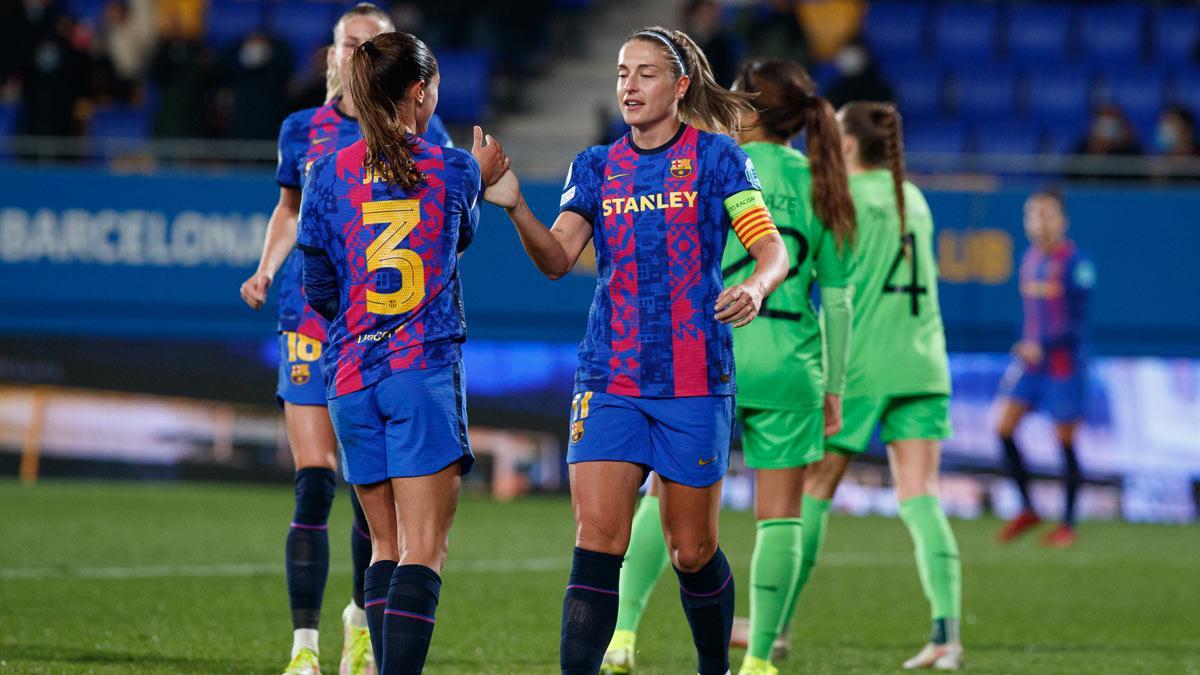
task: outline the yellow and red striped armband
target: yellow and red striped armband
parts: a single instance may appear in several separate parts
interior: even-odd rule
[[[747,250],[761,238],[778,232],[770,212],[766,206],[760,191],[756,190],[745,190],[735,194],[724,200],[724,204],[731,219],[734,232]]]

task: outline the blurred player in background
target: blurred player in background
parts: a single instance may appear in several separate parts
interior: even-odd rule
[[[928,206],[918,187],[906,181],[900,115],[892,104],[854,102],[839,110],[843,150],[857,216],[857,239],[853,248],[854,332],[843,409],[843,428],[828,440],[825,457],[808,469],[803,496],[803,558],[795,595],[796,599],[817,563],[834,493],[853,457],[866,449],[877,425],[881,425],[901,517],[913,540],[919,577],[932,614],[932,638],[919,654],[903,664],[905,668],[961,669],[964,660],[958,627],[961,614],[961,572],[957,543],[939,502],[938,487],[941,441],[951,434],[949,411],[950,382],[944,332],[937,294],[937,264],[933,252],[933,224]]]
[[[731,568],[717,543],[720,490],[728,459],[735,385],[731,327],[747,325],[788,272],[787,251],[764,204],[751,161],[727,134],[737,129],[748,98],[718,86],[703,53],[685,33],[655,27],[635,32],[621,48],[617,70],[617,97],[631,132],[610,146],[595,146],[580,153],[571,165],[560,202],[562,210],[551,229],[546,228],[527,206],[514,174],[508,174],[490,191],[487,199],[506,208],[532,261],[553,280],[569,272],[590,239],[595,244],[599,278],[586,334],[580,349],[568,449],[572,498],[577,527],[573,564],[563,607],[560,652],[562,673],[595,674],[599,669],[617,618],[619,578],[640,487],[651,469],[662,478],[661,521],[703,675],[727,673],[735,594]],[[723,290],[720,262],[731,226],[755,263],[753,274]]]
[[[1085,412],[1087,373],[1083,330],[1089,294],[1097,278],[1093,264],[1066,236],[1068,223],[1061,195],[1050,190],[1033,194],[1025,204],[1025,230],[1031,244],[1020,267],[1020,292],[1024,307],[1023,338],[1013,347],[1014,362],[1005,375],[1000,388],[1000,417],[997,428],[1008,469],[1020,492],[1024,510],[1001,530],[998,538],[1005,543],[1042,522],[1033,507],[1029,491],[1029,475],[1013,436],[1025,413],[1037,408],[1052,417],[1062,450],[1065,505],[1062,523],[1043,538],[1044,545],[1063,548],[1075,542],[1076,498],[1083,478],[1074,447],[1075,431]]]
[[[371,566],[365,572],[364,599],[375,659],[385,675],[421,673],[432,637],[449,532],[455,511],[461,475],[469,471],[474,461],[468,441],[461,345],[466,336],[457,256],[472,241],[478,222],[478,198],[481,191],[480,163],[464,150],[439,147],[420,138],[437,104],[439,79],[436,60],[423,42],[408,33],[384,33],[364,42],[350,57],[348,85],[359,112],[363,140],[315,161],[305,181],[296,243],[303,252],[303,290],[309,305],[329,322],[327,348],[322,358],[330,417],[341,449],[345,479],[354,485],[368,522],[372,546]],[[494,167],[500,147],[474,149]]]
[[[841,427],[841,393],[844,389],[852,313],[847,270],[838,250],[848,248],[855,231],[854,206],[850,198],[838,127],[831,105],[815,93],[815,83],[798,63],[781,60],[747,62],[738,73],[733,89],[755,94],[754,111],[744,114],[737,139],[754,164],[763,183],[763,196],[793,261],[786,280],[764,303],[758,320],[733,334],[737,371],[737,414],[742,423],[746,466],[755,469],[757,536],[751,567],[749,650],[739,672],[745,675],[779,672],[770,663],[772,645],[781,630],[802,563],[800,507],[806,466],[823,457],[825,438]],[[668,556],[659,518],[659,484],[643,499],[636,513],[621,578],[620,612],[602,671],[615,674],[633,672],[637,625],[658,577],[667,568]],[[731,235],[722,262],[726,283],[738,283],[749,277],[751,260]],[[820,284],[827,330],[829,373],[823,371],[822,331],[810,299],[814,280]],[[811,160],[789,146],[792,138],[805,131]],[[734,646],[747,646],[746,626],[735,629]]]
[[[365,2],[347,10],[333,27],[333,45],[328,51],[327,104],[293,113],[281,125],[277,179],[281,194],[270,219],[259,268],[241,287],[241,297],[255,310],[265,303],[267,290],[277,276],[280,358],[277,398],[284,410],[285,424],[297,471],[295,481],[296,505],[286,544],[286,567],[294,636],[288,673],[307,674],[317,669],[319,616],[329,567],[328,518],[334,498],[337,448],[326,405],[320,358],[326,338],[327,323],[305,303],[301,293],[301,258],[293,253],[302,180],[314,160],[359,141],[360,134],[355,103],[344,91],[350,54],[356,47],[376,34],[395,29],[386,11]],[[366,522],[352,490],[354,525],[350,534],[354,576],[353,601],[343,610],[344,642],[340,672],[344,675],[375,672],[363,605],[363,574],[370,560],[370,544]],[[440,145],[451,145],[443,124],[432,121],[426,139]]]

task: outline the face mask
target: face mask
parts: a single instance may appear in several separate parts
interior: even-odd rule
[[[258,39],[254,39],[245,43],[240,50],[239,57],[240,62],[244,68],[251,69],[257,68],[265,64],[272,57],[272,50],[270,44],[265,41]]]
[[[864,50],[858,47],[847,47],[839,51],[835,59],[835,65],[840,74],[844,76],[855,76],[864,71],[867,65],[867,56]]]
[[[38,48],[35,58],[36,67],[39,72],[45,73],[49,73],[57,70],[61,64],[62,58],[59,47],[52,43],[47,43]]]
[[[1163,123],[1158,125],[1156,132],[1156,144],[1159,150],[1166,152],[1175,149],[1179,142],[1179,139],[1176,130],[1169,124]]]
[[[1122,125],[1118,120],[1112,117],[1102,117],[1095,122],[1092,129],[1093,134],[1109,142],[1116,142],[1121,138],[1122,132]]]

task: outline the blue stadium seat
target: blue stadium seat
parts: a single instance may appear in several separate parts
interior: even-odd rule
[[[953,76],[954,107],[959,115],[970,120],[981,119],[1010,119],[1023,111],[1022,98],[1017,73],[1013,69],[1002,66],[983,66],[957,69]]]
[[[102,23],[104,7],[109,0],[71,0],[64,5],[67,12],[78,20],[89,24],[94,27],[98,26]]]
[[[894,2],[881,1],[871,3],[865,21],[864,34],[868,43],[877,56],[886,61],[897,58],[908,59],[919,57],[925,51],[928,20],[928,6],[923,2]]]
[[[95,139],[115,138],[126,139],[143,139],[149,137],[151,128],[151,114],[149,108],[124,105],[96,106],[88,125],[88,136]]]
[[[921,116],[940,115],[943,110],[945,75],[943,68],[937,64],[919,62],[906,64],[890,63],[885,66],[886,74],[897,93],[898,104],[905,115]]]
[[[1017,62],[1028,64],[1060,63],[1068,59],[1071,53],[1071,39],[1075,16],[1072,6],[1064,4],[1036,5],[1022,4],[1012,6],[1009,12],[1007,48],[1009,56]]]
[[[1073,126],[1082,130],[1089,116],[1092,104],[1091,92],[1092,88],[1092,79],[1086,70],[1070,68],[1033,70],[1028,77],[1027,100],[1029,112],[1037,120],[1055,126]]]
[[[930,121],[923,120],[907,123],[904,128],[904,144],[907,152],[922,154],[962,154],[967,149],[967,136],[965,124],[957,120],[948,120]]]
[[[264,26],[264,13],[263,3],[258,0],[213,0],[208,9],[208,27],[206,35],[209,43],[218,49],[222,49],[236,43],[247,34]]]
[[[1143,38],[1146,25],[1146,8],[1133,3],[1093,6],[1082,9],[1080,19],[1080,41],[1083,54],[1090,63],[1109,64],[1121,63],[1126,64],[1141,63],[1143,55]]]
[[[12,103],[0,103],[0,161],[9,160],[12,155],[11,148],[12,142],[12,138],[15,134],[20,116],[20,108],[18,104]]]
[[[454,123],[473,124],[484,119],[489,94],[492,66],[492,57],[488,52],[480,50],[439,51],[436,55],[441,75],[438,112],[446,121]]]
[[[996,53],[999,19],[999,5],[966,5],[948,4],[940,7],[935,16],[934,25],[937,55],[945,62],[971,62],[988,61],[994,58]]]
[[[328,3],[306,2],[292,2],[273,7],[268,13],[267,25],[275,35],[284,40],[292,50],[298,70],[307,71],[313,54],[319,47],[332,43],[332,27],[335,20],[334,6]]]
[[[1166,85],[1165,78],[1158,68],[1153,69],[1114,69],[1103,73],[1100,78],[1099,100],[1116,105],[1123,109],[1141,133],[1148,127],[1153,128],[1158,116],[1166,102]]]
[[[1041,150],[1041,133],[1039,128],[1033,124],[1011,123],[993,121],[975,125],[975,150],[982,154],[1038,154]]]
[[[1150,44],[1153,48],[1153,60],[1158,64],[1182,65],[1193,61],[1200,38],[1200,9],[1194,6],[1173,6],[1159,8],[1154,15]]]

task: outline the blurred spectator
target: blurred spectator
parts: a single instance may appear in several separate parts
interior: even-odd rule
[[[287,84],[294,62],[288,45],[262,31],[255,31],[246,36],[226,58],[227,81],[232,95],[232,112],[229,136],[240,139],[272,139],[277,137],[280,124],[288,112]]]
[[[105,6],[99,43],[118,77],[131,83],[142,77],[145,73],[155,45],[157,27],[154,0],[110,0]]]
[[[293,111],[323,105],[326,99],[326,91],[327,87],[326,78],[329,54],[329,47],[322,47],[314,53],[310,61],[308,71],[299,77],[294,87],[294,93],[289,102],[289,110]]]
[[[150,75],[158,88],[158,101],[154,122],[154,135],[161,137],[198,137],[203,135],[206,128],[206,109],[213,78],[211,55],[199,41],[189,37],[181,20],[174,16],[166,24],[161,42],[150,63]]]
[[[54,13],[48,3],[37,0],[27,1],[26,6],[34,38],[29,57],[21,74],[23,113],[22,133],[36,135],[71,135],[76,133],[79,107],[87,92],[88,59],[85,53],[73,43],[76,25],[68,15]]]
[[[202,37],[205,26],[205,15],[211,0],[155,0],[160,34],[168,32],[177,35],[181,35],[189,39],[198,39]]]
[[[1133,127],[1125,114],[1118,106],[1108,104],[1098,107],[1094,114],[1086,137],[1082,139],[1077,148],[1076,154],[1092,156],[1127,156],[1140,155],[1142,150]]]
[[[894,100],[894,91],[880,71],[872,53],[863,40],[855,40],[843,46],[838,52],[833,61],[839,78],[824,93],[834,107],[838,108],[851,101],[867,101],[888,102]]]
[[[809,47],[813,59],[818,62],[830,61],[843,46],[859,35],[867,9],[866,0],[806,0],[799,5],[800,21],[810,42]]]
[[[793,60],[807,66],[810,61],[808,37],[801,24],[798,9],[800,3],[796,0],[759,0],[755,4],[742,11],[738,21],[739,33],[743,36],[751,58],[781,58]]]
[[[710,62],[717,82],[724,86],[730,86],[736,75],[736,70],[744,50],[736,36],[723,25],[720,5],[712,0],[688,0],[684,5],[681,13],[683,28],[700,46]]]
[[[20,79],[27,67],[34,43],[38,36],[34,28],[35,23],[45,11],[42,3],[0,2],[0,86],[4,86],[6,90],[15,90],[19,85]]]
[[[1199,155],[1196,136],[1196,119],[1192,112],[1180,106],[1168,106],[1160,115],[1156,131],[1155,145],[1158,153],[1171,157],[1194,157]]]

